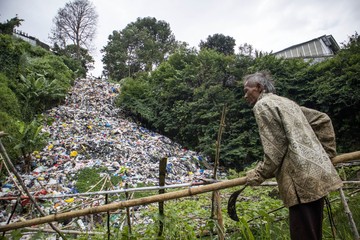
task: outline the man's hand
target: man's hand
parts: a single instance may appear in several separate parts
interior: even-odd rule
[[[265,179],[255,170],[257,169],[253,169],[249,171],[248,171],[246,175],[246,181],[247,179],[246,185],[253,186],[257,186],[261,184],[261,183],[265,181]]]

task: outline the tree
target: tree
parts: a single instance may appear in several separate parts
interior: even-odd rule
[[[8,19],[6,23],[0,23],[0,32],[1,34],[5,34],[12,35],[13,32],[15,27],[19,27],[20,26],[22,21],[24,21],[23,19],[19,19],[17,16],[13,18],[9,20]]]
[[[257,58],[269,55],[272,53],[270,51],[270,53],[255,49],[251,44],[245,43],[243,44],[241,44],[238,49],[239,49],[239,54],[240,56],[244,56],[253,58]]]
[[[53,51],[57,54],[64,57],[64,61],[68,66],[68,67],[74,71],[77,71],[79,77],[80,76],[85,77],[86,73],[94,68],[94,60],[87,49],[80,47],[80,58],[79,60],[77,56],[78,52],[77,46],[73,44],[68,45],[63,49],[61,49],[56,43],[53,48]],[[70,60],[76,61],[70,64]]]
[[[138,18],[137,21],[129,24],[120,32],[114,31],[112,35],[110,35],[108,44],[101,50],[104,54],[103,61],[105,70],[104,74],[111,77],[111,78],[120,80],[125,77],[132,76],[139,72],[151,71],[162,62],[176,49],[178,45],[168,23],[164,21],[158,20],[155,18],[148,17],[144,18]]]
[[[239,45],[239,55],[245,56],[249,56],[250,57],[254,55],[254,47],[250,44],[246,43]]]
[[[82,55],[81,52],[81,48],[90,49],[90,44],[93,40],[95,36],[98,17],[98,15],[95,10],[95,8],[91,2],[87,0],[75,0],[75,1],[67,3],[64,8],[59,9],[57,14],[53,21],[55,25],[52,31],[53,36],[51,38],[54,44],[58,44],[61,48],[66,48],[67,45],[72,44],[76,46],[76,59],[81,60]]]
[[[201,41],[199,45],[200,49],[207,48],[212,49],[218,52],[222,53],[226,55],[234,55],[235,39],[229,36],[226,36],[222,34],[215,34],[211,36],[209,35],[206,41]]]

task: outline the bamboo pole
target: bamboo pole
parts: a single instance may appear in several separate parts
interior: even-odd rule
[[[200,194],[217,190],[219,190],[246,184],[246,177],[242,177],[234,179],[202,186],[192,187],[188,189],[147,197],[116,203],[73,211],[67,213],[55,214],[20,222],[12,223],[5,226],[0,226],[0,232],[27,227],[34,225],[42,224],[51,222],[56,221],[61,221],[66,219],[71,218],[92,214],[100,213],[113,210],[122,209],[122,208],[148,204],[161,201],[165,201]],[[337,163],[344,162],[357,159],[360,159],[360,151],[348,153],[337,156],[332,159],[333,163]],[[0,134],[1,137],[1,131]]]
[[[61,221],[70,218],[78,217],[93,214],[106,212],[133,206],[144,205],[161,201],[164,201],[181,198],[218,190],[224,189],[241,185],[244,185],[246,182],[246,177],[242,177],[234,179],[202,186],[193,187],[183,190],[156,195],[137,199],[133,199],[126,201],[113,203],[101,206],[89,208],[82,209],[70,212],[50,215],[25,221],[13,223],[9,224],[5,226],[0,226],[0,232],[32,226],[51,222],[56,221]]]
[[[110,240],[111,235],[110,228],[110,213],[109,211],[105,212],[107,213],[107,236],[108,240]],[[108,194],[106,194],[105,197],[105,204],[108,204]]]
[[[130,208],[128,207],[126,207],[126,217],[128,229],[128,233],[131,237],[132,232],[131,221]],[[126,200],[129,200],[130,198],[129,194],[130,193],[126,192],[125,193]],[[128,183],[126,183],[125,186],[126,190],[128,187]]]
[[[106,194],[127,193],[131,192],[150,191],[159,190],[163,189],[172,188],[181,188],[195,186],[205,185],[209,184],[209,182],[204,181],[206,182],[202,183],[195,183],[197,184],[189,183],[181,184],[167,185],[163,187],[161,187],[155,186],[151,187],[131,188],[112,191],[108,191],[92,192],[85,195],[101,195]],[[69,195],[65,195],[43,196],[34,196],[35,199],[39,199],[62,198],[77,196],[80,196],[76,194],[67,194]],[[263,182],[260,186],[277,186],[277,182],[269,181],[265,181],[267,182]],[[18,197],[14,195],[13,196],[1,197],[0,196],[0,200],[16,200]],[[360,181],[343,181],[344,184],[360,184]],[[77,208],[81,206],[77,206],[72,208],[66,209],[61,212],[68,211],[69,211]],[[93,199],[87,203],[89,203],[101,200],[101,198],[97,199]],[[19,197],[22,199],[27,199],[30,197],[26,196],[23,195]],[[210,183],[214,183],[215,181],[210,182]]]
[[[356,152],[345,153],[337,156],[333,158],[332,159],[332,163],[335,165],[339,163],[347,162],[350,161],[355,160],[359,160],[360,158],[360,151],[354,151]]]
[[[62,230],[63,233],[68,234],[93,235],[104,235],[104,233],[102,232],[96,232],[86,231],[86,232],[74,230]],[[35,228],[28,227],[20,230],[23,232],[38,232],[51,233],[55,233],[55,231],[51,229]]]
[[[36,201],[30,193],[26,186],[25,185],[21,177],[15,168],[8,155],[5,148],[2,143],[1,141],[1,137],[7,135],[2,132],[0,132],[0,150],[1,155],[3,155],[4,164],[10,169],[12,173],[16,176],[17,180],[21,186],[23,191],[25,192],[35,207],[42,216],[46,216],[44,212],[37,203]],[[50,227],[60,235],[63,239],[67,239],[64,234],[61,233],[60,229],[59,229],[54,225],[50,222],[49,223]]]
[[[167,162],[167,158],[165,157],[166,158],[162,158],[159,163],[159,186],[163,186],[165,185],[166,169]],[[164,202],[162,201],[158,203],[159,207],[159,213],[160,217],[159,224],[159,228],[158,237],[161,237],[163,233],[164,225]],[[162,194],[166,192],[164,191],[166,190],[162,189],[157,193]]]
[[[182,184],[177,184],[161,186],[140,187],[138,188],[125,188],[116,190],[102,191],[92,192],[88,192],[72,194],[58,194],[46,196],[32,196],[36,199],[44,199],[61,198],[78,197],[82,196],[99,195],[111,194],[122,193],[138,192],[145,191],[151,191],[164,189],[177,188],[190,187],[194,185],[201,185],[201,183],[180,183]],[[29,197],[27,196],[21,196],[22,199],[26,199]],[[208,181],[207,179],[203,179],[205,185]],[[8,199],[12,198],[13,197],[8,197]],[[15,198],[12,199],[16,199],[16,196]]]
[[[218,224],[216,225],[218,234],[218,239],[221,240],[225,240],[224,231],[223,219],[221,209],[221,199],[220,192],[215,190],[212,194],[212,207],[211,218],[217,220]],[[219,165],[220,155],[220,149],[222,134],[223,130],[225,126],[225,116],[227,107],[224,105],[221,116],[217,139],[216,144],[216,153],[214,167],[213,178],[216,182],[217,178],[217,170]]]
[[[359,232],[358,233],[357,228],[351,212],[346,199],[345,196],[344,192],[342,188],[339,189],[341,199],[344,207],[345,214],[347,215],[349,222],[351,230],[354,236],[354,240],[358,240],[360,239]]]

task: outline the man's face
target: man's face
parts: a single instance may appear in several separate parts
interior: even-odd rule
[[[255,105],[263,89],[261,85],[257,83],[249,83],[249,81],[247,81],[244,85],[244,96],[246,101],[251,105]]]

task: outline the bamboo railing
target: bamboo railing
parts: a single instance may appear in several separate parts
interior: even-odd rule
[[[193,187],[183,190],[156,195],[137,199],[133,199],[126,201],[119,202],[107,204],[102,206],[87,208],[65,213],[55,214],[33,219],[20,222],[11,223],[5,226],[0,226],[0,232],[2,232],[31,226],[36,225],[48,223],[56,221],[62,221],[66,219],[83,216],[87,215],[92,214],[102,213],[119,209],[158,202],[171,200],[195,195],[237,186],[246,184],[246,177],[242,177],[234,179],[218,182],[207,185]],[[349,153],[340,155],[332,159],[333,163],[336,164],[358,159],[360,159],[360,151]]]

